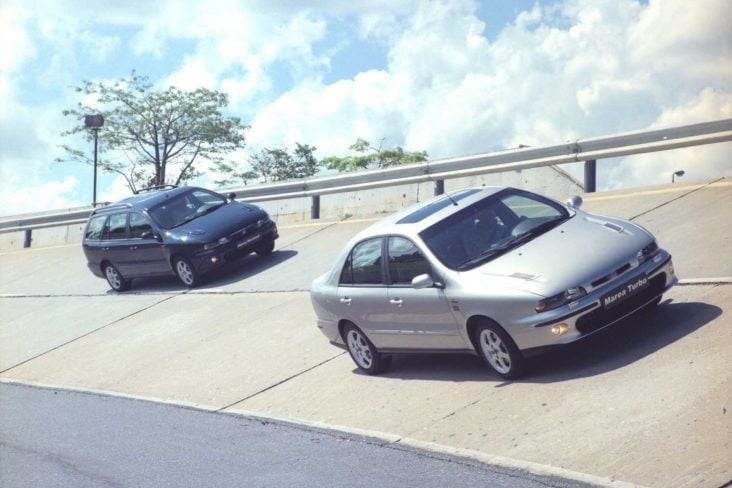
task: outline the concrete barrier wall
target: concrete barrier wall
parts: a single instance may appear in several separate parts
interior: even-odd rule
[[[418,202],[434,197],[434,182],[412,184],[321,196],[320,209],[320,217],[324,220],[335,220],[353,216],[366,216],[393,212]],[[472,186],[488,186],[492,185],[509,186],[530,190],[563,201],[572,195],[583,193],[583,186],[557,167],[541,167],[533,169],[445,180],[445,191],[449,192]],[[310,219],[311,205],[311,197],[262,202],[256,203],[263,208],[279,223],[283,224],[302,221]]]
[[[337,220],[354,216],[368,216],[394,212],[415,203],[434,197],[434,183],[428,182],[321,196],[320,209],[321,220]],[[445,180],[445,191],[449,192],[472,186],[488,186],[493,185],[510,186],[534,191],[564,201],[567,197],[584,192],[582,186],[566,173],[555,167],[541,167],[533,169]],[[311,210],[311,197],[262,202],[256,203],[269,213],[280,225],[310,220]],[[68,244],[81,243],[84,225],[72,225],[32,231],[31,247],[43,247]],[[0,251],[5,252],[24,248],[25,232],[0,234]]]

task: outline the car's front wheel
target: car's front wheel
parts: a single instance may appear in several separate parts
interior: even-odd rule
[[[525,359],[510,336],[497,324],[491,321],[484,321],[474,331],[477,352],[481,357],[497,374],[506,379],[512,379],[520,376],[523,372],[525,364]]]
[[[268,255],[272,253],[274,249],[275,245],[274,240],[270,240],[260,245],[255,251],[258,256],[263,257]]]
[[[349,354],[360,370],[370,375],[381,373],[387,369],[391,363],[391,356],[384,356],[377,351],[375,347],[371,342],[359,328],[352,324],[347,324],[344,330],[344,338]]]
[[[118,292],[124,291],[128,289],[130,285],[130,280],[123,277],[116,267],[109,263],[105,263],[103,268],[105,277],[109,284],[112,289]]]
[[[177,276],[183,284],[191,288],[196,286],[199,282],[198,274],[195,269],[187,259],[179,256],[174,259],[174,269]]]

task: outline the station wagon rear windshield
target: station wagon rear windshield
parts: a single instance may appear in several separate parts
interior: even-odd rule
[[[571,216],[565,207],[551,200],[535,194],[515,189],[506,189],[494,195],[489,196],[464,208],[421,232],[420,236],[428,247],[443,264],[451,269],[460,271],[471,269],[487,262],[519,246],[559,225]]]

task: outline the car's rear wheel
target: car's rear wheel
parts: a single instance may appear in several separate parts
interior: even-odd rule
[[[525,359],[510,336],[497,324],[491,321],[486,320],[477,327],[474,332],[477,352],[481,357],[497,374],[506,379],[512,379],[520,376],[523,372],[525,365]]]
[[[371,342],[359,328],[352,324],[347,324],[344,330],[344,338],[349,354],[359,369],[367,374],[371,375],[380,373],[387,370],[391,363],[391,356],[384,356],[377,351],[375,347]]]
[[[123,277],[116,267],[109,263],[105,263],[103,268],[105,277],[109,284],[112,289],[118,292],[124,291],[128,289],[130,285],[130,280]]]
[[[195,269],[187,259],[179,256],[174,259],[174,269],[177,276],[183,284],[189,287],[195,287],[199,282],[198,274]]]
[[[275,245],[274,240],[270,240],[265,242],[258,247],[255,251],[258,256],[263,257],[268,255],[272,253],[274,249]]]

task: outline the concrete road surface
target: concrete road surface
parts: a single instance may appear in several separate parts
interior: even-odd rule
[[[312,279],[328,267],[345,242],[372,219],[283,226],[277,252],[265,259],[250,257],[191,292],[170,278],[135,281],[133,291],[122,294],[110,292],[106,283],[87,272],[80,247],[72,246],[0,254],[0,376],[3,380],[120,394],[227,412],[250,413],[350,431],[366,431],[395,445],[414,445],[537,472],[556,470],[612,486],[618,480],[648,486],[718,487],[732,480],[732,371],[730,367],[732,294],[732,183],[724,182],[587,195],[585,209],[632,218],[655,233],[661,244],[673,253],[678,275],[688,283],[670,290],[657,310],[633,317],[614,328],[533,362],[531,375],[517,382],[499,382],[476,358],[468,356],[398,356],[390,373],[376,377],[360,375],[346,353],[329,345],[316,328],[307,290]]]

